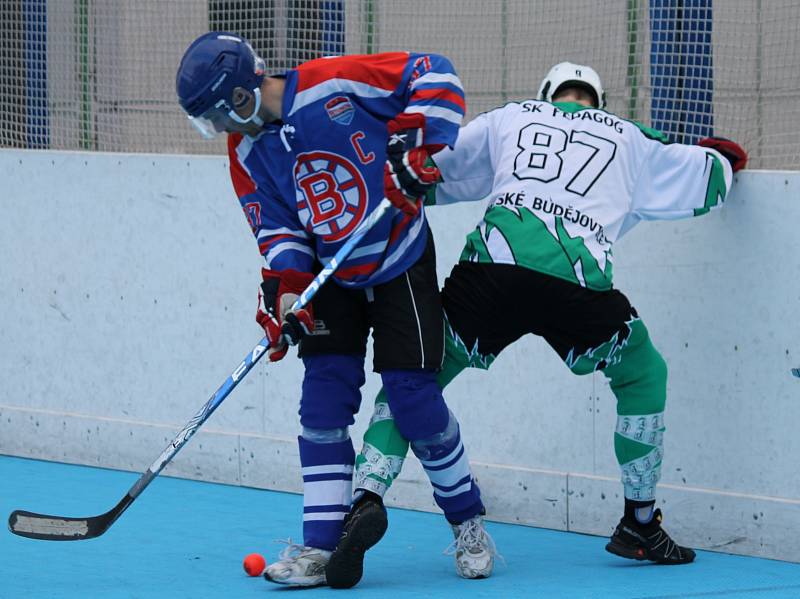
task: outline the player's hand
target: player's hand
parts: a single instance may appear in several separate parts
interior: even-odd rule
[[[726,158],[731,165],[734,174],[745,167],[748,159],[746,151],[738,144],[730,139],[719,137],[708,137],[698,141],[698,145],[705,147],[709,147],[716,150]]]
[[[430,156],[444,146],[440,145],[423,145],[425,122],[424,115],[417,113],[412,114],[402,113],[388,123],[387,160],[384,167],[384,193],[395,207],[412,216],[418,213],[425,195],[432,186],[440,180],[440,169],[428,163]]]
[[[259,305],[255,319],[263,328],[270,345],[268,352],[269,361],[278,361],[286,355],[289,345],[296,345],[304,335],[312,333],[314,326],[313,310],[310,303],[301,309],[292,312],[291,307],[303,291],[314,279],[312,274],[289,269],[278,272],[262,268],[262,281],[259,294]]]

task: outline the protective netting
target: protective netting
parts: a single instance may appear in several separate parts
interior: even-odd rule
[[[712,132],[738,140],[751,152],[751,168],[800,169],[800,2],[793,0],[687,0],[205,0],[0,0],[0,147],[71,149],[130,152],[223,153],[222,142],[204,142],[188,124],[175,101],[174,74],[184,49],[198,35],[210,29],[227,30],[248,37],[274,73],[320,55],[406,49],[439,52],[451,57],[465,85],[470,116],[510,100],[532,97],[549,66],[564,59],[594,66],[603,79],[611,111],[661,129],[680,141],[690,141]]]

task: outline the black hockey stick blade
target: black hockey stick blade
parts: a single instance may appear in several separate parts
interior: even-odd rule
[[[791,371],[792,374],[796,377],[800,378],[800,368],[792,368]]]
[[[16,510],[10,514],[8,523],[10,531],[17,535],[34,539],[59,541],[85,540],[100,536],[108,529],[133,501],[133,497],[128,494],[111,510],[101,515],[84,518],[75,518],[42,514],[20,510]]]

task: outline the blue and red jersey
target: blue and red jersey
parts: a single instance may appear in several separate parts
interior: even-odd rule
[[[333,57],[309,61],[287,72],[283,103],[282,123],[270,124],[256,137],[229,134],[228,146],[233,184],[269,269],[278,271],[290,268],[310,273],[316,260],[325,264],[383,198],[383,169],[386,158],[387,122],[401,113],[421,113],[427,118],[423,144],[454,145],[465,110],[463,88],[449,60],[440,55],[397,52],[372,55]],[[350,287],[370,287],[401,275],[420,257],[427,241],[427,225],[423,210],[414,218],[394,209],[370,230],[334,275],[339,284]]]

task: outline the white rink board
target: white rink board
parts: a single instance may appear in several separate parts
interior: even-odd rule
[[[0,306],[0,372],[6,391],[0,402],[0,453],[143,472],[260,338],[254,317],[260,256],[229,182],[225,158],[0,150]],[[683,542],[697,547],[800,561],[800,548],[789,535],[800,528],[800,480],[796,475],[800,441],[794,429],[800,418],[800,381],[788,372],[800,364],[797,311],[800,306],[800,173],[746,172],[724,210],[695,220],[642,224],[615,247],[615,283],[635,304],[670,367],[663,491],[668,528]],[[603,376],[574,377],[542,340],[529,338],[506,351],[488,372],[468,371],[447,390],[446,397],[459,418],[492,519],[609,535],[623,504],[612,444],[614,401]],[[170,475],[299,492],[296,442],[301,363],[294,356],[277,365],[259,364],[165,472]],[[437,240],[440,277],[444,277],[460,252],[465,234],[480,220],[482,205],[431,208],[429,215]],[[434,510],[428,487],[413,457],[390,496],[394,505]],[[371,374],[364,389],[365,407],[353,432],[357,447],[379,380]],[[487,306],[487,318],[501,318],[503,306]]]

